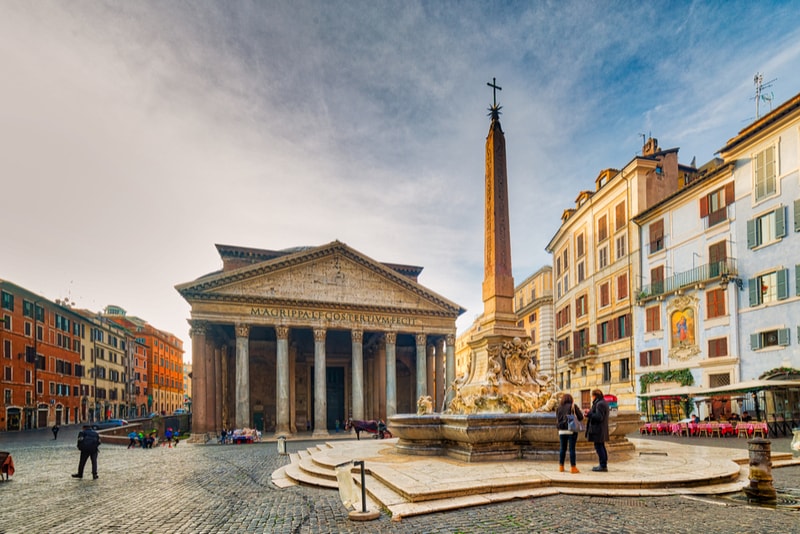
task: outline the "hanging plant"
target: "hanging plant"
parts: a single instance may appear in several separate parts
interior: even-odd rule
[[[689,368],[685,369],[676,370],[658,371],[644,374],[640,377],[641,393],[647,393],[649,385],[653,383],[666,382],[677,382],[682,386],[689,386],[694,384],[694,378]]]

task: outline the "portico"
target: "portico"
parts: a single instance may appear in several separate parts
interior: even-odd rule
[[[454,359],[455,319],[465,310],[417,283],[420,267],[377,262],[337,241],[323,246],[277,251],[218,245],[224,269],[175,288],[190,302],[193,372],[193,434],[217,434],[222,428],[249,427],[282,435],[309,430],[318,438],[343,427],[345,419],[385,419],[397,413],[415,413],[418,396],[431,395],[441,407],[447,376],[454,376]]]

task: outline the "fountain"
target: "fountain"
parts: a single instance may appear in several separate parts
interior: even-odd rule
[[[517,326],[513,307],[514,281],[512,277],[506,167],[505,140],[499,119],[500,109],[496,100],[496,91],[501,89],[493,79],[494,104],[490,109],[491,123],[486,143],[485,275],[482,287],[484,310],[475,333],[469,341],[470,355],[467,370],[448,386],[443,413],[431,413],[429,399],[424,395],[418,400],[418,414],[390,416],[389,426],[394,436],[399,438],[396,451],[411,455],[445,455],[469,462],[506,460],[519,458],[556,461],[559,449],[559,439],[554,412],[561,395],[552,379],[539,373],[532,346],[523,328]],[[610,452],[632,451],[633,446],[624,436],[638,428],[640,420],[638,412],[623,413],[613,416],[609,425],[610,440],[607,446]],[[586,460],[593,456],[593,446],[580,435],[577,450],[579,459]]]

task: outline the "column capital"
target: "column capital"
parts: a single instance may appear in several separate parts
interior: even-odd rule
[[[397,333],[395,332],[385,332],[384,337],[385,335],[385,342],[388,344],[394,344],[396,343]]]
[[[190,337],[194,337],[196,335],[205,335],[208,331],[209,327],[209,323],[207,321],[199,320],[189,320],[190,328],[190,332],[189,330]]]
[[[289,327],[284,325],[278,325],[275,327],[277,339],[286,340],[288,339],[289,330]]]
[[[427,336],[427,335],[422,333],[418,333],[417,335],[416,333],[416,344],[424,346],[426,344]]]
[[[446,342],[448,346],[454,346],[456,337],[455,333],[450,333],[446,335]]]
[[[243,337],[248,338],[250,334],[250,324],[238,323],[235,325],[236,333],[236,337]]]
[[[315,341],[318,342],[325,341],[327,329],[318,327],[313,329],[313,333]]]
[[[351,334],[352,342],[357,343],[362,343],[363,341],[363,330],[358,329],[356,330],[351,330]]]

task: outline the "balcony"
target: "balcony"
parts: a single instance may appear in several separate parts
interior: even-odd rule
[[[722,279],[723,275],[735,278],[738,274],[735,258],[728,258],[722,261],[706,264],[674,275],[662,281],[649,284],[640,288],[637,294],[637,304],[642,305],[649,301],[656,299],[663,300],[664,297],[689,287],[702,286],[710,282]]]

